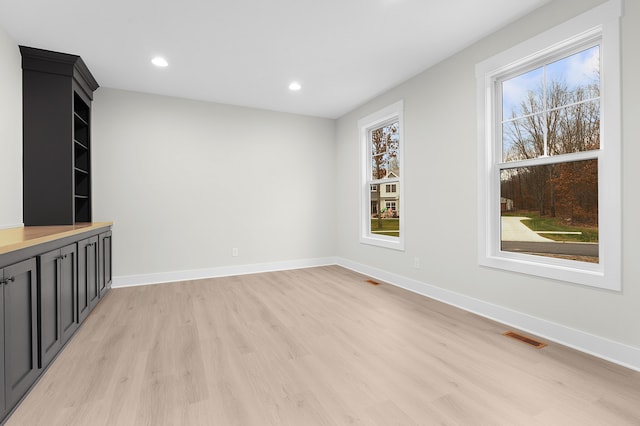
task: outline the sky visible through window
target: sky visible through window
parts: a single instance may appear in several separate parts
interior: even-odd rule
[[[594,83],[599,84],[600,51],[599,46],[594,46],[570,56],[512,78],[502,83],[502,99],[503,121],[522,116],[522,103],[527,101],[530,93],[538,93],[543,86],[548,90],[549,82],[566,82],[568,90],[573,91],[579,88],[587,86]]]

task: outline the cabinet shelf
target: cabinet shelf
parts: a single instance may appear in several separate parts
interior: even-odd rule
[[[88,151],[89,147],[84,144],[76,139],[74,139],[74,141],[76,148],[81,149],[87,151]]]
[[[74,115],[75,119],[79,120],[81,124],[88,126],[88,123],[87,119],[83,118],[78,111],[74,111]]]

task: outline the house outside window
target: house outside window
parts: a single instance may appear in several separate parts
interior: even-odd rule
[[[403,103],[401,101],[361,119],[358,123],[360,132],[362,189],[361,194],[361,232],[360,239],[362,243],[400,250],[404,250],[404,211],[402,207],[404,198],[402,193],[403,159],[402,155],[403,149],[403,122],[402,117]]]
[[[619,33],[620,1],[613,0],[486,61],[477,65],[479,110],[481,115],[479,134],[480,151],[479,202],[479,262],[483,265],[610,289],[620,289],[620,82]]]

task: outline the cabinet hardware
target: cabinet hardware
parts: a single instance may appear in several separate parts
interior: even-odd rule
[[[13,282],[15,281],[15,277],[10,277],[5,279],[5,283],[8,284],[9,282]]]

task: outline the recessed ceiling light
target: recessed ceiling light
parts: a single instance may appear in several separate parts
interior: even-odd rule
[[[291,82],[289,86],[288,86],[291,91],[297,91],[301,90],[301,86],[300,83],[293,81],[295,82]]]
[[[155,66],[160,67],[167,67],[168,65],[168,63],[164,58],[160,57],[154,57],[151,61]]]

